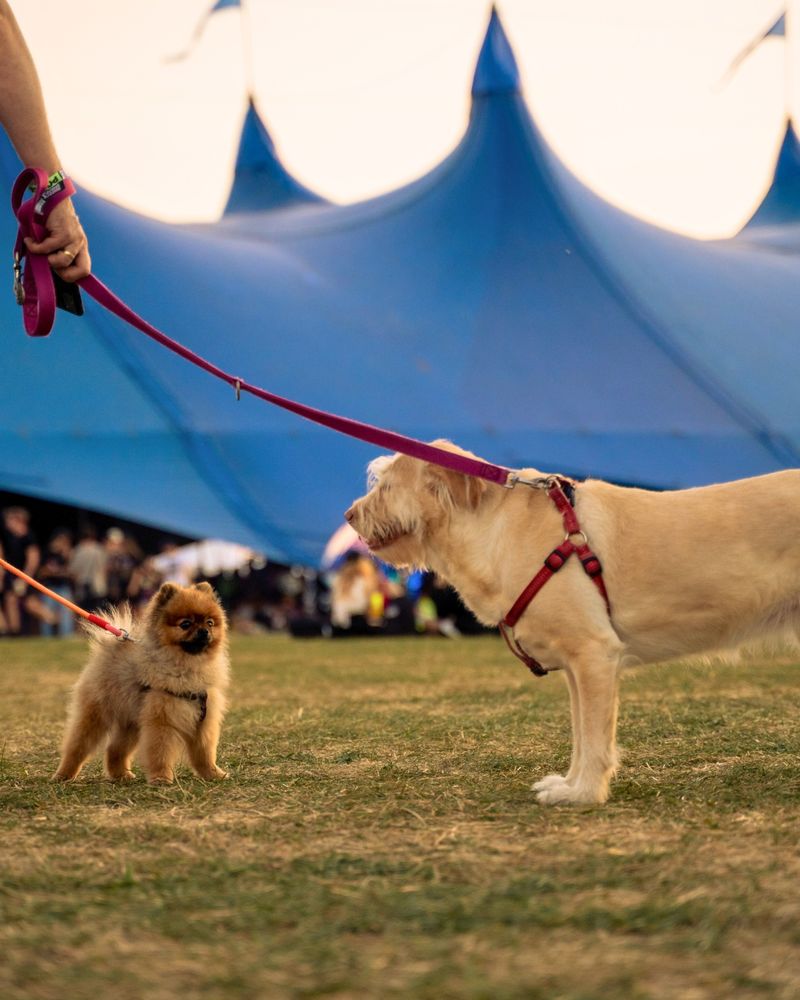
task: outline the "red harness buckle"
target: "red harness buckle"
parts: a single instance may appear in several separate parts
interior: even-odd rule
[[[561,569],[575,549],[571,542],[565,541],[562,545],[558,547],[549,554],[544,561],[544,565],[554,573]]]

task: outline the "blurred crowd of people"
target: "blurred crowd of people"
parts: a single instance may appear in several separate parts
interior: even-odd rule
[[[75,537],[70,529],[58,527],[42,545],[32,525],[29,511],[20,505],[3,509],[0,527],[0,552],[5,560],[62,597],[90,611],[106,604],[128,600],[136,606],[145,603],[166,577],[143,552],[136,540],[117,527],[109,528],[101,538],[96,528],[88,523]],[[8,636],[29,635],[71,635],[75,629],[75,620],[71,611],[56,601],[43,595],[11,572],[1,570],[0,634]]]
[[[404,574],[378,563],[368,555],[353,551],[347,553],[331,577],[330,596],[330,626],[332,635],[405,634],[424,634],[451,637],[480,631],[478,624],[448,584],[430,573],[417,572]]]
[[[66,528],[54,529],[45,543],[40,542],[28,509],[12,505],[3,510],[0,525],[0,556],[60,596],[89,611],[127,599],[135,608],[143,607],[164,581],[187,585],[197,579],[208,579],[219,593],[235,631],[250,635],[282,630],[298,637],[418,634],[453,636],[481,630],[450,588],[430,574],[401,574],[358,551],[347,552],[325,572],[298,566],[285,566],[255,557],[235,570],[210,575],[185,559],[174,540],[162,539],[157,552],[145,552],[135,537],[118,526],[101,531],[87,522],[78,533]],[[74,613],[56,601],[45,596],[17,576],[0,568],[0,635],[10,637],[25,635],[68,636],[76,630]]]
[[[234,631],[255,634],[271,631],[286,631],[298,638],[328,637],[332,638],[422,634],[452,637],[484,631],[451,588],[430,573],[401,573],[363,553],[350,551],[324,572],[305,567],[251,566],[245,570],[211,579],[230,614]]]

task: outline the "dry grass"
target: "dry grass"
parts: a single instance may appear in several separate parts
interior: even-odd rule
[[[529,789],[532,779],[563,767],[568,755],[567,699],[560,678],[532,681],[495,639],[302,642],[273,637],[235,641],[233,703],[219,758],[233,778],[222,785],[205,785],[185,771],[172,789],[109,785],[95,764],[72,786],[52,785],[67,693],[84,659],[81,642],[0,642],[1,777],[0,995],[8,1000],[135,998],[375,997],[610,1000],[796,997],[800,994],[800,917],[798,667],[792,660],[773,658],[733,665],[675,666],[633,672],[625,681],[620,734],[627,758],[610,804],[602,809],[541,809]]]

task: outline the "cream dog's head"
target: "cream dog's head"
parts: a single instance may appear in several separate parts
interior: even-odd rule
[[[381,456],[371,463],[368,470],[368,493],[354,503],[345,514],[345,518],[379,558],[397,566],[411,566],[423,568],[429,566],[431,546],[442,542],[456,512],[477,511],[487,485],[481,480],[403,455]],[[454,453],[476,457],[447,441],[437,440],[434,445]]]

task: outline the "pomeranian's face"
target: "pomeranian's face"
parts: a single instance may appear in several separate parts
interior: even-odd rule
[[[212,588],[208,583],[203,582],[189,587],[183,587],[168,583],[163,585],[153,599],[149,616],[148,628],[160,645],[194,656],[213,653],[225,641],[227,625],[224,613]]]

